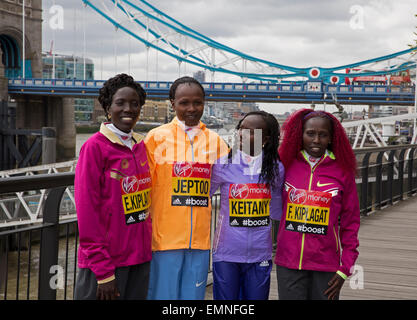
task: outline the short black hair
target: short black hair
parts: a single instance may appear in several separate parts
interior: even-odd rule
[[[145,104],[146,96],[146,92],[139,83],[135,82],[132,76],[122,73],[110,78],[104,83],[102,88],[100,88],[98,100],[103,108],[107,117],[107,110],[111,105],[114,94],[121,88],[126,87],[130,87],[136,91],[139,97],[139,105],[142,106]]]
[[[189,83],[189,84],[193,83],[197,85],[201,88],[203,95],[204,98],[205,96],[205,91],[203,87],[200,83],[199,81],[192,77],[186,76],[185,76],[175,80],[171,86],[169,92],[169,98],[170,100],[174,100],[175,99],[175,95],[177,88],[180,84]]]

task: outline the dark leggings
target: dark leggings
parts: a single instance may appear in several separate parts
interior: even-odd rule
[[[150,266],[150,262],[131,266],[116,268],[115,275],[117,286],[120,293],[119,300],[145,300],[147,296],[149,279]],[[75,288],[74,300],[96,300],[97,285],[97,281],[94,273],[89,268],[81,268],[78,273]]]
[[[323,293],[328,287],[328,283],[335,273],[336,272],[327,272],[304,270],[289,269],[281,266],[277,266],[278,295],[280,300],[326,300],[329,298]],[[339,294],[335,299],[339,300]]]

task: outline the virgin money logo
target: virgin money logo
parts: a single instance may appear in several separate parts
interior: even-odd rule
[[[192,173],[193,172],[193,168],[191,164],[187,162],[179,162],[174,164],[174,172],[176,176],[181,177],[189,177]]]
[[[249,194],[249,187],[245,184],[233,184],[230,190],[230,193],[233,198],[238,199],[246,199]]]
[[[289,198],[290,202],[297,204],[303,204],[306,200],[307,198],[307,194],[305,190],[293,189],[291,189],[289,193]]]
[[[134,176],[129,176],[131,177],[127,177],[123,178],[122,185],[123,191],[126,193],[134,193],[138,191],[139,187],[139,183],[138,179]]]

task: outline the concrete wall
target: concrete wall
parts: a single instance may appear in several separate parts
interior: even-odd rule
[[[75,158],[76,133],[74,119],[74,105],[73,98],[27,96],[16,96],[17,105],[16,116],[16,128],[37,129],[44,127],[54,127],[56,131],[56,158],[57,162],[69,160]]]

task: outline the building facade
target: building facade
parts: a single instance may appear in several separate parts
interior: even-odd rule
[[[43,68],[42,72],[43,78],[51,79],[77,79],[94,80],[94,65],[92,60],[90,59],[80,57],[65,55],[53,55],[49,53],[42,53]],[[81,124],[84,123],[90,123],[95,122],[94,115],[94,99],[88,98],[74,98],[74,117],[75,123]]]

